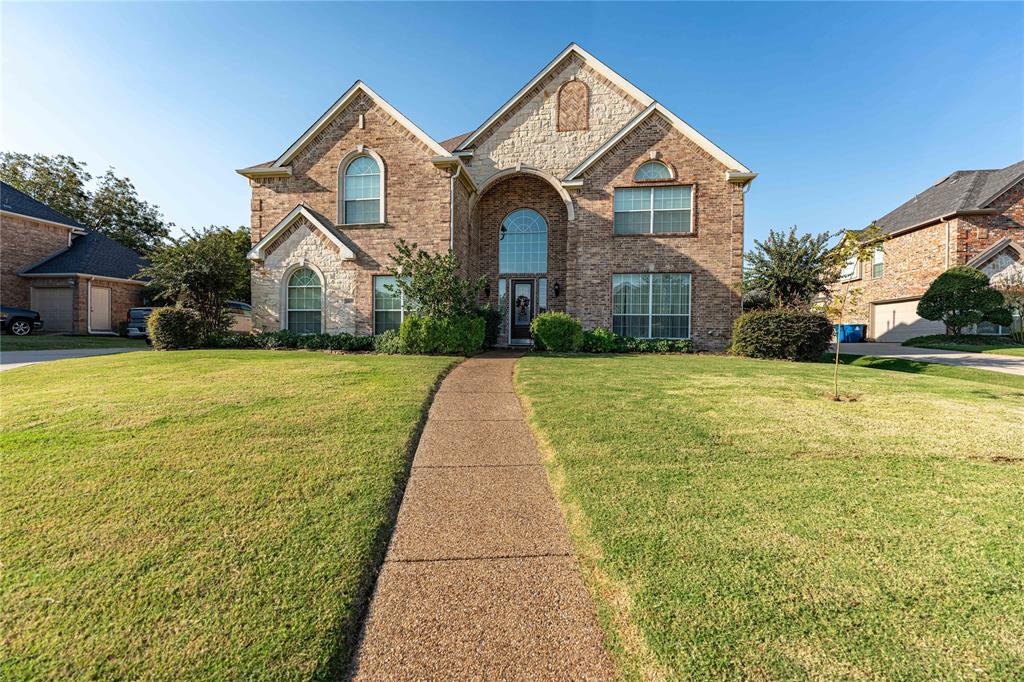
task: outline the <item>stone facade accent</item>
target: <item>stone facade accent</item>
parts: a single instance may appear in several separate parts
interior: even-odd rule
[[[557,177],[562,177],[615,134],[644,108],[634,99],[582,62],[575,53],[566,58],[564,66],[554,70],[534,88],[534,92],[493,125],[491,130],[474,144],[474,157],[468,165],[472,177],[479,184],[496,172],[513,167],[519,163],[541,169]],[[587,129],[561,132],[557,129],[557,93],[562,84],[575,78],[589,89],[589,120]]]
[[[612,327],[612,275],[636,273],[689,273],[691,277],[691,326],[694,345],[698,350],[719,351],[727,348],[733,321],[740,312],[740,299],[737,288],[742,276],[743,216],[743,189],[727,181],[723,166],[658,115],[652,117],[636,128],[591,169],[575,201],[577,217],[569,229],[567,312],[579,317],[585,327]],[[693,186],[693,233],[677,235],[613,235],[613,200],[616,187],[650,186],[650,182],[638,183],[633,180],[637,167],[650,159],[650,151],[657,151],[660,159],[675,168],[677,179],[658,184]]]
[[[557,132],[566,132],[588,129],[589,113],[589,90],[584,82],[577,80],[566,81],[558,90],[558,117]]]
[[[26,308],[30,306],[30,284],[27,279],[19,277],[17,273],[68,247],[68,239],[69,229],[43,223],[30,218],[4,214],[0,218],[0,301],[3,305]]]
[[[951,267],[965,264],[1003,238],[1008,237],[1019,243],[1024,243],[1024,182],[1020,182],[998,198],[991,207],[997,213],[982,215],[961,215],[889,238],[884,243],[884,270],[881,277],[873,278],[871,262],[859,264],[856,278],[832,287],[833,291],[860,289],[859,299],[844,318],[844,323],[869,325],[868,338],[874,338],[871,326],[871,304],[921,297],[938,275]]]

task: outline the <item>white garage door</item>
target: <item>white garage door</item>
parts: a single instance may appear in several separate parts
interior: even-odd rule
[[[919,299],[894,303],[873,304],[872,324],[870,332],[876,342],[902,342],[914,337],[928,335],[945,334],[945,325],[940,321],[929,321],[918,316],[916,310]]]
[[[43,323],[43,332],[72,332],[72,287],[32,287],[31,292],[31,308],[40,313]]]

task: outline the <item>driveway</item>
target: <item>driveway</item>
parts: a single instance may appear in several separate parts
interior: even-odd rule
[[[33,364],[57,360],[95,356],[147,350],[147,348],[135,347],[127,348],[105,348],[17,351],[8,351],[0,353],[0,371],[4,371]]]
[[[841,354],[898,358],[914,361],[936,363],[974,368],[1024,376],[1024,358],[978,353],[972,353],[933,349],[927,349],[901,346],[897,343],[843,343],[840,349]]]

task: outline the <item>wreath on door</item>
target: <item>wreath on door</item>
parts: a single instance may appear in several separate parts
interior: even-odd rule
[[[521,295],[516,298],[515,303],[518,314],[522,316],[528,316],[529,314],[531,300],[529,296]]]

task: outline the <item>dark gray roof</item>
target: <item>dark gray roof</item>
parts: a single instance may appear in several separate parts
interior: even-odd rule
[[[140,269],[150,263],[138,253],[116,241],[94,231],[90,231],[85,234],[74,238],[70,247],[24,271],[23,274],[55,274],[78,273],[127,279],[133,279]]]
[[[458,148],[459,145],[471,135],[473,131],[467,132],[440,142],[440,145],[447,150],[451,152]]]
[[[6,183],[0,181],[0,209],[7,211],[76,228],[84,228],[78,222],[53,209]]]
[[[957,171],[944,178],[928,189],[876,221],[883,233],[888,234],[931,221],[952,213],[983,209],[1007,189],[1024,177],[1024,160],[1001,169]]]

